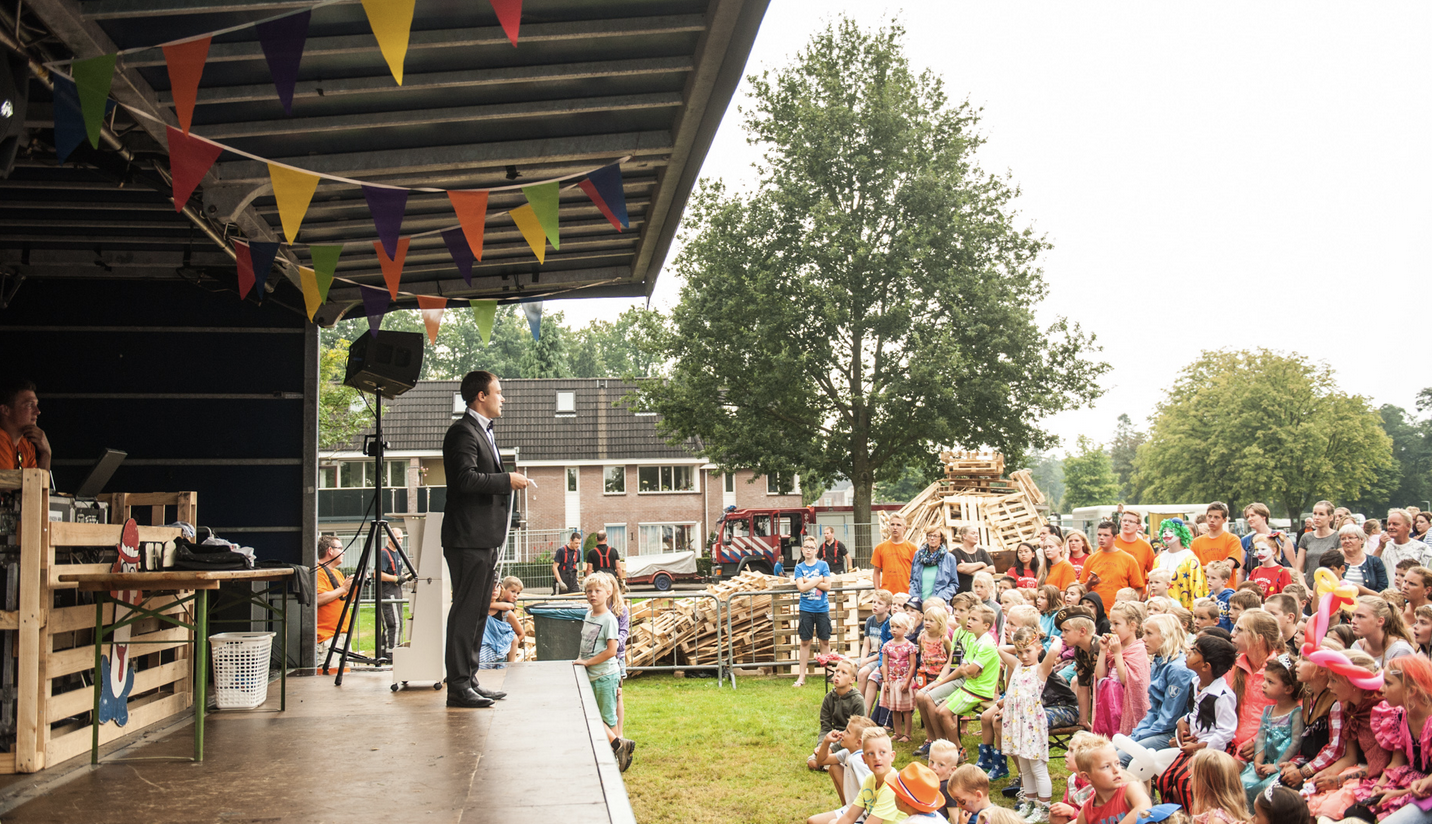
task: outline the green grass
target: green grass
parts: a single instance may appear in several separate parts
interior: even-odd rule
[[[710,679],[684,679],[666,675],[645,675],[627,680],[623,687],[626,708],[625,733],[638,742],[636,758],[624,777],[637,820],[647,824],[725,824],[732,821],[784,824],[838,807],[838,798],[826,773],[808,771],[804,759],[814,748],[824,687],[814,679],[804,689],[793,689],[791,677],[740,677],[735,691]],[[1055,754],[1049,765],[1056,798],[1062,794],[1066,772],[1062,754]],[[925,737],[917,725],[913,743],[895,745],[897,770],[912,761],[911,752]],[[963,742],[972,759],[978,757],[978,723]],[[991,798],[998,804],[1011,807],[1015,804],[998,793],[1009,781],[994,782]]]

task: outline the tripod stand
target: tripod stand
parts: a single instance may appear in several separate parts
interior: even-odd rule
[[[344,669],[350,658],[360,658],[365,663],[381,663],[387,659],[388,644],[396,639],[386,639],[382,613],[382,567],[381,554],[385,541],[390,541],[396,549],[406,574],[394,566],[400,583],[415,579],[417,571],[384,517],[383,499],[384,483],[384,452],[386,445],[382,438],[382,398],[375,394],[375,432],[364,439],[364,454],[375,458],[376,473],[373,509],[375,516],[370,525],[359,561],[352,579],[337,626],[341,628],[349,625],[356,612],[363,586],[372,572],[375,640],[374,659],[369,659],[351,652],[352,632],[345,632],[335,685],[342,685]],[[331,644],[323,665],[323,673],[327,675],[336,647]],[[371,571],[369,566],[370,557],[372,561]]]

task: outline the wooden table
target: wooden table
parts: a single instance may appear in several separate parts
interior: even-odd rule
[[[206,710],[209,647],[208,634],[209,590],[218,590],[225,582],[272,582],[285,580],[295,573],[289,568],[221,571],[197,571],[60,573],[58,581],[77,584],[77,590],[95,592],[96,614],[92,764],[99,763],[99,709],[102,691],[101,662],[104,637],[119,628],[149,617],[193,632],[195,648],[194,665],[195,700],[195,761],[203,761],[204,726]],[[157,593],[193,592],[166,605],[181,604],[192,599],[195,605],[193,624],[172,616],[143,607]],[[139,591],[143,596],[137,605],[124,604],[130,614],[109,627],[103,625],[103,606],[106,600],[118,601],[108,594],[112,591]],[[281,710],[286,709],[287,632],[287,600],[285,596],[280,610],[282,629]],[[274,613],[272,605],[249,598],[252,602]]]

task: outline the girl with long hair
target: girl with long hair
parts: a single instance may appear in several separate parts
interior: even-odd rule
[[[1354,798],[1382,819],[1416,800],[1432,796],[1432,748],[1432,724],[1426,723],[1432,711],[1432,662],[1419,656],[1405,656],[1389,661],[1385,669],[1384,701],[1373,709],[1369,720],[1378,743],[1392,753],[1388,766],[1377,780],[1367,779],[1353,792]]]
[[[1204,748],[1193,756],[1190,769],[1191,783],[1191,800],[1189,811],[1193,817],[1194,824],[1240,824],[1251,817],[1240,777],[1240,770],[1238,761],[1224,752]]]
[[[1365,595],[1359,598],[1350,624],[1357,639],[1351,647],[1366,653],[1383,668],[1392,660],[1415,653],[1416,646],[1412,635],[1407,629],[1400,610],[1394,609],[1382,597]]]
[[[1070,530],[1064,538],[1065,558],[1075,570],[1077,574],[1082,575],[1083,566],[1090,556],[1092,550],[1087,535],[1081,530]]]
[[[1244,610],[1234,628],[1233,641],[1239,653],[1234,666],[1226,678],[1238,700],[1239,722],[1234,742],[1238,755],[1245,760],[1252,758],[1262,712],[1271,702],[1264,693],[1264,674],[1267,661],[1275,654],[1284,650],[1281,630],[1271,614],[1260,608]]]

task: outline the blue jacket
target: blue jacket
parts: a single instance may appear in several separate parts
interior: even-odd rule
[[[1148,712],[1129,735],[1135,741],[1162,736],[1172,737],[1177,727],[1177,722],[1188,710],[1188,702],[1194,691],[1195,673],[1185,666],[1185,657],[1181,654],[1172,660],[1156,655],[1151,661],[1150,679],[1148,688],[1150,703]]]
[[[1378,593],[1388,588],[1389,584],[1385,565],[1380,557],[1367,553],[1362,567],[1364,578],[1362,585]]]
[[[939,557],[938,567],[932,597],[940,597],[948,604],[957,591],[958,584],[957,559],[946,549],[942,548]],[[911,602],[919,604],[923,602],[923,571],[927,565],[920,564],[918,560],[921,552],[925,551],[926,547],[921,547],[912,562],[909,590]]]

